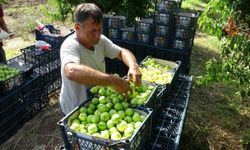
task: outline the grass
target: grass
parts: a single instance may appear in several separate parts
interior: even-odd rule
[[[207,4],[209,0],[184,0],[182,3],[182,8],[185,9],[193,10],[198,11],[203,11],[205,9],[206,5]]]
[[[198,150],[217,149],[238,149],[240,150],[249,148],[250,140],[249,127],[250,129],[250,109],[249,107],[250,103],[249,99],[241,99],[235,96],[236,87],[235,87],[226,83],[218,82],[205,86],[199,87],[194,84],[190,100],[189,108],[187,112],[185,128],[184,129],[181,142],[181,149],[185,150],[200,149]],[[220,59],[219,41],[216,37],[210,36],[197,32],[195,39],[191,58],[192,66],[190,74],[194,75],[194,81],[204,73],[206,60],[207,61],[212,58]],[[185,0],[182,5],[184,9],[203,11],[207,1],[197,0]]]
[[[68,28],[71,24],[70,23],[66,24],[63,23],[58,21],[53,20],[51,17],[45,15],[45,12],[50,6],[44,4],[38,3],[40,4],[33,4],[38,2],[29,2],[32,4],[26,4],[25,6],[25,2],[19,2],[24,5],[22,7],[14,5],[4,11],[6,15],[5,19],[10,29],[12,29],[15,35],[15,37],[4,41],[4,47],[3,47],[6,51],[6,58],[9,59],[17,55],[21,54],[20,49],[24,48],[35,43],[35,35],[34,30],[37,25],[36,26],[35,20],[39,20],[41,22],[45,24],[52,24],[56,26],[54,27],[60,26],[64,26],[62,27],[68,26]]]
[[[204,150],[209,149],[219,149],[223,148],[228,149],[244,149],[250,142],[249,136],[250,118],[250,112],[249,105],[250,103],[248,99],[240,99],[235,96],[236,87],[233,86],[226,83],[218,82],[205,86],[199,87],[194,83],[190,100],[189,108],[187,112],[186,122],[185,127],[183,132],[181,149],[200,149]],[[212,58],[220,59],[219,43],[218,39],[212,36],[204,35],[198,32],[195,40],[191,57],[192,66],[190,74],[194,75],[194,81],[203,74],[205,66],[206,61]]]

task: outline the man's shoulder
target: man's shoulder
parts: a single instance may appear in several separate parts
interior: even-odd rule
[[[100,40],[100,42],[98,43],[103,44],[110,43],[112,41],[105,36],[106,35],[101,35]]]
[[[76,38],[75,34],[73,34],[69,36],[64,40],[63,45],[77,45],[78,43],[77,39]]]

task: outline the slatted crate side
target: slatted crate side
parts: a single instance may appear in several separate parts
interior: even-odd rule
[[[106,15],[105,13],[103,21],[103,27],[105,28],[109,28],[118,29],[126,27],[127,20],[125,16],[120,16]]]
[[[22,85],[24,81],[24,77],[25,77],[23,72],[20,71],[19,73],[3,81],[0,81],[0,90],[1,88],[0,95],[0,99],[1,97],[2,96],[7,95],[9,93]]]
[[[60,59],[56,59],[52,61],[38,67],[34,68],[34,72],[38,73],[36,74],[44,75],[50,73],[52,70],[57,69],[61,67],[61,63]]]
[[[10,94],[6,95],[0,99],[0,117],[1,123],[3,123],[7,122],[12,115],[14,113],[15,113],[18,108],[23,106],[24,104],[24,100],[22,87],[19,87],[19,88],[11,92]]]
[[[127,28],[121,28],[121,40],[128,41],[134,41],[135,43],[136,39],[136,34],[135,27],[129,27]]]
[[[156,11],[163,11],[171,13],[178,12],[181,8],[182,0],[157,0],[156,3]]]
[[[57,80],[50,82],[49,83],[45,85],[45,89],[47,94],[48,95],[61,88],[62,81],[61,78],[58,78]]]
[[[25,48],[21,49],[21,51],[24,55],[25,63],[29,63],[34,65],[34,67],[39,67],[54,60],[59,59],[60,53],[59,55],[60,49],[58,48],[53,48],[49,50],[45,51],[35,47],[35,45],[32,45]]]
[[[26,115],[27,112],[25,111],[24,107],[19,107],[8,121],[3,123],[2,121],[0,124],[0,144],[4,143],[7,140],[12,136],[16,134],[17,132],[27,120]]]
[[[13,104],[8,107],[10,108],[3,110],[5,111],[1,111],[1,117],[3,117],[1,120],[0,126],[1,134],[1,138],[6,139],[10,137],[9,135],[13,135],[13,131],[15,134],[16,132],[21,126],[23,124],[39,112],[42,110],[41,101],[45,99],[44,98],[41,93],[45,94],[43,93],[41,88],[36,87],[34,83],[36,79],[34,79],[26,83],[20,88],[16,91],[12,93],[13,94],[6,97],[7,101],[12,101],[13,99]]]

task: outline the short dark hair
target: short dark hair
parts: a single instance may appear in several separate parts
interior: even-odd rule
[[[94,22],[100,24],[98,23],[102,23],[103,19],[103,14],[100,8],[96,5],[92,3],[82,3],[84,4],[80,4],[76,7],[75,11],[74,18],[75,23],[82,23],[82,24],[88,19],[91,17],[94,21]]]

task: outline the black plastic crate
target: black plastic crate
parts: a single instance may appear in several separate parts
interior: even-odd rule
[[[104,15],[103,26],[105,28],[111,28],[116,29],[125,28],[126,26],[126,20],[127,20],[125,16],[118,16],[108,15]]]
[[[115,73],[119,74],[120,77],[127,75],[128,69],[128,68],[121,60],[117,59],[115,59],[105,58],[105,60],[106,72],[109,73],[115,74]]]
[[[147,108],[142,107],[138,107],[138,108],[134,110],[147,115],[145,120],[141,123],[143,124],[137,131],[133,136],[126,140],[107,140],[99,138],[95,138],[95,137],[73,131],[67,127],[68,122],[71,116],[72,115],[76,113],[77,113],[81,105],[82,106],[89,102],[87,101],[77,107],[70,113],[58,122],[58,124],[60,127],[62,135],[66,149],[75,149],[73,148],[82,149],[96,150],[109,149],[120,149],[137,150],[144,149],[144,146],[148,140],[151,132],[152,110]]]
[[[46,90],[43,85],[42,81],[42,77],[40,76],[35,76],[34,78],[27,83],[26,84],[23,88],[24,98],[28,103],[29,104],[27,105],[31,107],[29,113],[30,111],[31,115],[35,115],[38,112],[48,104],[48,93],[47,95]]]
[[[181,6],[182,0],[158,0],[156,6],[156,11],[163,11],[171,13],[178,12],[181,8]]]
[[[138,33],[137,31],[137,42],[147,44],[149,45],[152,44],[152,35],[150,34]]]
[[[24,55],[25,59],[25,63],[29,63],[34,65],[34,67],[38,67],[42,65],[52,61],[56,59],[59,59],[60,55],[60,50],[55,48],[51,49],[47,51],[44,51],[40,49],[35,47],[35,45],[33,45],[25,48],[21,49],[21,51]]]
[[[33,98],[31,99],[25,99],[23,105],[15,109],[15,111],[11,111],[13,112],[3,120],[1,121],[0,126],[0,143],[2,143],[9,139],[12,136],[17,133],[17,130],[21,128],[24,123],[25,123],[36,114],[41,111],[41,106],[38,100],[39,99],[34,99],[34,96],[40,96],[38,95],[33,95],[38,93],[36,93],[30,92],[32,93],[30,98]],[[40,93],[40,90],[39,91]]]
[[[178,122],[179,121],[182,119],[183,112],[185,107],[177,107],[173,105],[169,105],[171,106],[163,108],[161,110],[161,116],[159,116],[163,119],[169,119],[169,120]]]
[[[164,136],[168,138],[172,138],[176,137],[176,136],[181,134],[180,131],[180,122],[182,120],[179,120],[179,122],[174,121],[172,120],[168,120],[167,118],[164,120],[158,120],[158,124],[154,129],[153,131],[152,129],[152,134],[158,134],[160,136]]]
[[[136,25],[136,31],[140,33],[148,34],[152,34],[153,30],[153,19],[149,18],[146,18],[139,20]]]
[[[175,28],[174,30],[173,37],[176,38],[184,39],[188,40],[189,39],[193,39],[195,35],[195,29],[190,29],[192,30],[181,28]]]
[[[169,45],[170,39],[164,36],[159,36],[155,35],[154,38],[154,46],[159,47],[165,48],[169,48]]]
[[[119,69],[119,65],[116,64],[120,61],[116,59],[105,58],[106,70],[107,73],[114,73],[112,74],[117,73],[120,75]]]
[[[139,63],[144,60],[147,56],[151,56],[155,58],[162,59],[170,61],[181,61],[181,69],[180,73],[183,73],[183,68],[190,63],[190,51],[184,50],[169,49],[165,48],[157,47],[153,45],[143,44],[145,43],[127,41],[117,40],[113,40],[114,44],[115,42],[116,44],[129,49],[134,54],[136,58],[138,63]]]
[[[173,18],[173,14],[169,13],[157,12],[155,14],[155,21],[154,21],[156,25],[165,25],[171,27]]]
[[[157,141],[152,140],[150,143],[150,146],[146,147],[145,148],[145,149],[150,150],[174,150],[178,149],[178,147],[179,143],[177,146],[176,141],[174,138],[167,138],[163,136],[152,136],[153,139],[157,139]]]
[[[16,108],[12,105],[18,105],[15,107],[18,107],[20,103],[21,105],[23,100],[24,97],[23,97],[25,93],[30,91],[32,89],[37,88],[41,88],[41,79],[37,77],[34,77],[34,78],[24,83],[20,86],[17,88],[12,90],[12,91],[5,95],[1,97],[0,98],[0,112],[2,112],[11,107],[12,107]],[[30,87],[31,88],[27,90],[26,87]]]
[[[189,96],[188,92],[189,93],[191,89],[191,85],[190,83],[192,80],[192,78],[188,78],[180,74],[180,75],[177,80],[175,84],[172,86],[171,93],[170,93],[163,98],[162,105],[163,110],[166,109],[171,109],[182,110],[183,108],[185,109],[187,103],[187,99]]]
[[[40,32],[40,31],[36,29],[35,32],[36,40],[41,40],[46,42],[52,46],[52,48],[60,48],[64,40],[69,36],[75,32],[73,31],[72,31],[68,34],[65,36],[56,35],[56,34],[60,34],[60,30],[55,29],[53,25],[45,25],[45,27],[49,30],[51,34],[44,34]]]
[[[188,76],[181,74],[178,79],[174,87],[173,93],[168,98],[162,105],[162,110],[157,114],[161,114],[158,119],[154,122],[150,142],[150,146],[148,146],[144,149],[157,150],[163,150],[167,149],[172,150],[176,150],[179,148],[181,136],[183,128],[185,121],[186,112],[188,107],[189,96],[191,91],[191,87],[192,81],[193,80],[192,76]]]
[[[0,143],[4,142],[6,140],[16,133],[19,128],[21,128],[22,125],[39,112],[40,112],[45,105],[45,100],[47,103],[47,95],[44,91],[43,87],[41,87],[40,80],[39,76],[34,78],[34,79],[29,81],[15,91],[9,95],[1,99],[1,107],[6,107],[5,109],[1,109],[0,115],[1,119],[0,128]]]
[[[174,38],[176,39],[172,39],[170,45],[171,45],[170,48],[176,50],[183,51],[188,53],[192,53],[191,52],[193,46],[193,42],[194,40],[193,38],[191,39],[186,40],[184,39]]]
[[[42,97],[42,93],[43,95],[45,92],[41,83],[41,78],[39,77],[34,77],[33,79],[26,82],[23,85],[16,89],[12,91],[8,94],[0,98],[0,118],[2,121],[3,122],[6,118],[8,121],[8,116],[15,112],[19,107],[23,107],[27,102],[32,101],[39,101],[39,103],[42,103],[42,100],[46,100],[46,97]]]
[[[198,19],[199,13],[193,12],[179,12],[179,13],[174,15],[174,19],[172,20],[174,20],[173,24],[174,22],[174,27],[185,29],[195,29],[197,25],[197,21]]]
[[[42,80],[43,84],[46,84],[51,83],[55,81],[60,78],[61,78],[61,71],[60,67],[53,69],[46,73],[41,75]]]
[[[48,95],[57,90],[61,88],[62,81],[61,78],[58,78],[58,79],[52,82],[47,83],[45,86],[45,87],[47,94]]]
[[[1,79],[0,84],[0,97],[9,93],[16,88],[23,84],[24,80],[24,74],[23,72],[19,70],[20,71],[16,74],[2,81]],[[12,66],[11,68],[13,68]]]
[[[156,23],[155,28],[155,35],[163,36],[166,37],[170,37],[171,36],[170,33],[170,29],[172,29],[168,26],[164,25],[157,25]]]
[[[9,64],[13,62],[20,62],[25,63],[24,57],[25,58],[23,54],[21,54],[19,55],[14,57],[8,60],[7,59],[7,64]]]
[[[42,65],[38,67],[34,68],[33,72],[34,70],[34,72],[42,75],[48,73],[53,70],[56,69],[60,68],[61,66],[61,64],[60,59],[55,59],[55,60]]]
[[[105,34],[108,38],[115,39],[121,39],[121,30],[120,29],[112,28],[107,28],[109,29],[105,29],[107,30],[107,34]]]
[[[188,75],[190,72],[192,65],[191,63],[187,63],[186,65],[181,66],[181,72]]]
[[[0,100],[0,117],[2,123],[6,117],[7,119],[9,115],[14,112],[21,106],[22,106],[24,102],[23,93],[22,89],[20,88],[12,92],[8,95],[7,96],[3,96]]]
[[[126,28],[121,28],[121,40],[130,41],[136,41],[135,27],[130,27]]]
[[[18,111],[17,109],[14,115],[12,115],[12,116],[8,121],[8,122],[3,123],[1,120],[0,129],[0,144],[4,143],[7,140],[12,136],[17,133],[18,129],[20,129],[24,123],[28,120],[26,117],[26,113],[27,113],[23,107],[19,107]]]

